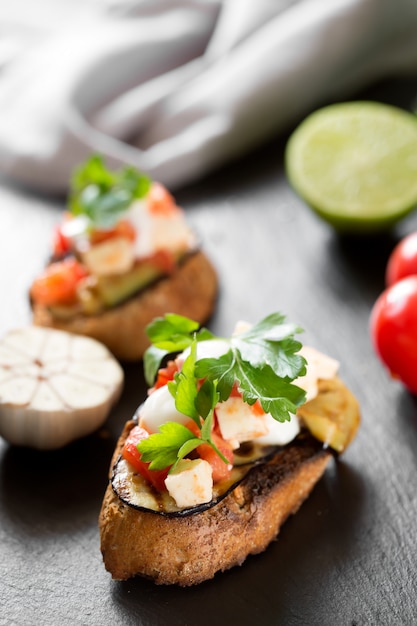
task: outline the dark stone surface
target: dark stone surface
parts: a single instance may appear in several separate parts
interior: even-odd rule
[[[123,583],[113,582],[102,566],[97,521],[113,447],[122,426],[143,399],[145,391],[141,364],[127,366],[125,394],[101,431],[58,451],[45,453],[11,447],[0,438],[0,625],[110,625],[171,626],[227,624],[252,625],[409,625],[417,623],[416,593],[417,581],[417,407],[415,399],[388,377],[372,351],[367,324],[372,304],[383,287],[385,262],[397,238],[417,227],[417,215],[412,215],[387,236],[361,239],[340,238],[325,223],[321,222],[289,188],[282,166],[286,137],[280,136],[259,151],[176,195],[220,273],[221,287],[217,309],[209,326],[215,333],[229,334],[238,318],[254,321],[277,309],[306,329],[302,339],[341,361],[341,375],[360,400],[363,420],[358,437],[338,463],[334,462],[303,507],[285,525],[279,537],[266,552],[200,586],[190,589],[162,588],[137,578]],[[0,332],[30,321],[27,288],[46,258],[51,229],[65,205],[63,200],[38,197],[3,182],[0,188],[0,293]],[[416,81],[395,80],[377,86],[364,95],[408,107],[412,105],[417,91]]]

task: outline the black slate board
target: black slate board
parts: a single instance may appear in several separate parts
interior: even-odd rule
[[[417,624],[416,590],[417,534],[417,408],[415,399],[388,377],[372,351],[368,330],[369,311],[382,288],[386,257],[399,237],[417,227],[417,215],[412,215],[388,236],[360,239],[340,238],[305,206],[289,187],[282,168],[286,137],[281,136],[243,160],[176,194],[218,270],[221,282],[218,306],[209,327],[220,334],[230,333],[237,318],[255,321],[271,311],[281,310],[305,329],[302,339],[341,361],[341,375],[360,400],[363,418],[359,436],[338,463],[334,462],[298,514],[287,521],[278,538],[266,552],[198,587],[187,589],[158,587],[140,579],[114,583],[102,565],[97,520],[113,447],[122,426],[145,395],[141,364],[126,366],[126,392],[102,430],[59,451],[45,453],[11,447],[0,438],[0,625],[117,625],[164,626],[248,624],[318,625]],[[0,276],[0,332],[30,321],[26,288],[45,260],[51,230],[64,206],[63,200],[40,197],[4,181],[0,188],[0,250],[2,269]],[[417,93],[417,81],[403,79],[386,82],[359,96],[377,99],[410,108]]]

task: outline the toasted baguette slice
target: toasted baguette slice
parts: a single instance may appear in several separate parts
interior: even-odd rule
[[[262,552],[277,535],[284,521],[300,507],[322,475],[332,456],[331,451],[305,431],[291,443],[277,451],[269,461],[254,466],[240,483],[218,503],[213,507],[192,515],[172,517],[137,509],[123,502],[113,490],[111,484],[107,487],[99,519],[102,552],[105,566],[114,579],[121,580],[137,575],[151,579],[158,584],[194,585],[211,578],[218,572],[242,564],[248,555]],[[129,432],[136,422],[130,421],[126,425],[117,445],[112,461],[112,467],[116,462]]]
[[[171,275],[159,280],[125,302],[97,315],[78,315],[69,319],[56,319],[45,306],[37,304],[33,305],[33,321],[35,325],[53,328],[91,337],[105,344],[116,357],[124,361],[140,360],[149,344],[144,328],[155,318],[170,312],[190,317],[203,324],[210,316],[214,308],[218,286],[217,275],[211,263],[202,251],[198,251],[185,259]]]

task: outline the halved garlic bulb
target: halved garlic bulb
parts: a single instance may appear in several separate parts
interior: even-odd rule
[[[122,368],[105,346],[93,339],[47,328],[30,326],[11,330],[0,340],[0,435],[13,444],[42,449],[54,449],[62,447],[72,441],[93,432],[105,421],[111,408],[118,399],[123,388],[124,376]]]

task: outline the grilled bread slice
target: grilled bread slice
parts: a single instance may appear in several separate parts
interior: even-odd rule
[[[111,465],[111,474],[99,518],[101,549],[105,566],[115,580],[123,580],[138,575],[151,579],[158,584],[194,585],[211,578],[217,573],[241,564],[249,555],[262,552],[277,536],[282,525],[288,517],[296,512],[314,488],[335,453],[328,445],[311,434],[310,428],[314,423],[314,413],[318,409],[317,423],[335,419],[326,432],[343,429],[346,446],[351,441],[359,423],[359,406],[355,397],[339,378],[319,382],[319,402],[315,399],[306,404],[309,423],[309,429],[304,427],[296,438],[286,446],[276,447],[263,458],[250,464],[234,483],[226,486],[224,493],[206,505],[182,512],[167,514],[163,510],[156,512],[131,503],[119,489],[115,489],[121,451],[130,431],[136,423],[133,419],[127,423],[116,447]],[[137,476],[133,474],[124,478],[136,489],[141,490],[140,480],[134,487]],[[303,423],[301,406],[299,420]]]
[[[202,324],[210,317],[215,305],[218,287],[217,272],[203,251],[199,250],[186,257],[174,272],[150,285],[124,302],[95,315],[86,315],[80,314],[66,318],[60,318],[52,314],[47,307],[38,303],[33,303],[33,321],[35,325],[53,328],[91,337],[103,343],[118,358],[123,361],[140,360],[149,344],[145,331],[146,326],[156,317],[164,314],[168,311],[191,317]]]

